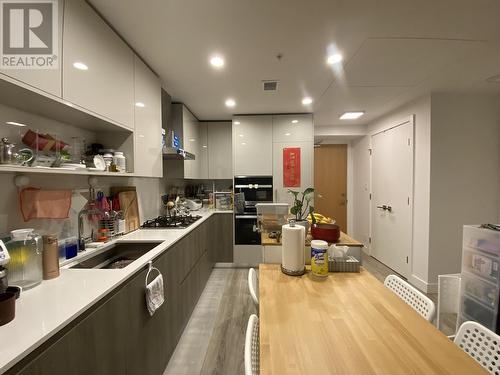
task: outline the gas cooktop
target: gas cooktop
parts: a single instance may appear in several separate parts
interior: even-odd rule
[[[202,217],[198,215],[182,215],[168,216],[164,216],[159,216],[154,219],[148,220],[141,225],[141,228],[146,229],[164,229],[162,228],[171,229],[182,229],[186,228]]]

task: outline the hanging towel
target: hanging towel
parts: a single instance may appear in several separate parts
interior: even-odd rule
[[[71,206],[71,198],[72,194],[71,190],[42,190],[38,188],[29,187],[20,191],[20,208],[25,222],[34,219],[65,219],[69,217],[69,213]]]
[[[150,267],[146,277],[146,304],[149,314],[152,316],[158,308],[162,305],[164,301],[164,297],[163,278],[161,274],[157,268]],[[154,278],[149,284],[148,281],[148,275],[154,270],[160,274]]]

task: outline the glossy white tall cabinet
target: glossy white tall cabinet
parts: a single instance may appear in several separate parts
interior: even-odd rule
[[[207,144],[206,127],[202,128],[197,118],[184,106],[182,106],[182,135],[183,149],[195,155],[195,160],[187,160],[183,162],[184,168],[184,178],[189,179],[203,179],[208,177],[208,173],[206,164],[207,160],[206,148],[202,146]]]
[[[66,0],[64,15],[63,61],[63,98],[72,103],[94,112],[128,128],[133,129],[134,125],[134,54],[120,38],[94,11],[84,0]],[[74,62],[81,62],[87,66],[89,70],[79,70],[73,67]]]
[[[134,145],[134,173],[141,176],[156,177],[162,177],[162,146],[161,95],[161,85],[157,76],[136,56],[134,59],[134,69],[135,103],[140,104],[134,107],[135,120]]]
[[[274,199],[275,202],[292,204],[293,200],[292,197],[288,192],[289,189],[302,191],[309,187],[314,187],[314,140],[313,117],[308,113],[303,115],[273,115],[273,177]],[[285,187],[283,175],[283,150],[287,148],[300,148],[300,187]]]
[[[232,166],[232,126],[231,122],[206,122],[208,133],[208,179],[233,179]]]
[[[64,0],[60,0],[57,2],[58,6],[58,51],[56,54],[58,57],[58,69],[1,69],[0,73],[8,76],[27,85],[32,89],[39,90],[43,93],[46,93],[60,98],[62,95],[61,85],[62,71],[62,51],[63,39],[62,39],[64,4]]]
[[[273,149],[272,145],[273,133],[273,116],[269,115],[258,115],[256,116],[234,116],[233,121],[232,129],[233,145],[234,175],[273,175]]]

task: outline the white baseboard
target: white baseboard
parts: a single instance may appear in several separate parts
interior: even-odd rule
[[[438,289],[438,284],[436,283],[428,283],[425,281],[416,276],[416,275],[412,274],[409,278],[408,281],[414,286],[425,293],[429,294],[432,293],[437,293]]]

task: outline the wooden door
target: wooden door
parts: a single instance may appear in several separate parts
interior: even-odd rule
[[[405,277],[409,276],[410,267],[409,263],[411,250],[412,228],[412,202],[413,180],[413,121],[408,121],[402,124],[372,136],[372,171],[371,175],[372,183],[372,234],[371,255],[389,267]]]
[[[333,218],[337,223],[343,232],[347,232],[347,144],[336,144],[334,145],[322,145],[314,149],[314,173],[315,199],[314,203],[315,211],[329,217]]]

